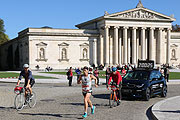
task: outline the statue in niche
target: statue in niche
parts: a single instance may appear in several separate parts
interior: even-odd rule
[[[66,55],[67,57],[66,53],[66,49],[64,47],[62,50],[62,59],[66,59]]]
[[[45,52],[44,48],[40,48],[39,55],[40,59],[45,59]]]
[[[83,50],[83,59],[87,59],[87,49],[85,47]]]

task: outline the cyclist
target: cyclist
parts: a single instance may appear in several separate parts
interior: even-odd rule
[[[115,92],[118,93],[117,96],[119,100],[119,103],[121,102],[121,96],[122,98],[121,93],[121,88],[122,82],[122,78],[119,72],[118,72],[116,67],[113,67],[112,69],[112,73],[110,73],[110,75],[107,87],[108,89],[108,84],[109,86],[111,81],[113,78],[113,82],[116,83],[117,87],[118,88],[120,89]],[[119,104],[118,104],[118,105],[119,105]]]
[[[82,82],[82,93],[84,97],[84,115],[81,117],[85,118],[87,117],[87,113],[88,105],[89,104],[91,108],[91,114],[94,114],[95,110],[95,106],[93,106],[91,101],[90,98],[90,97],[92,93],[92,79],[96,80],[95,81],[95,87],[98,87],[97,83],[97,79],[94,75],[90,74],[88,74],[88,67],[84,67],[83,70],[83,74],[79,77],[78,84],[81,84]]]
[[[30,92],[30,97],[34,96],[33,95],[32,92],[32,88],[35,82],[35,80],[32,75],[32,73],[29,69],[29,65],[28,64],[24,64],[23,67],[24,68],[21,72],[17,83],[16,87],[18,87],[23,76],[25,80],[24,89],[25,87],[25,98],[27,94],[27,92],[28,88]]]

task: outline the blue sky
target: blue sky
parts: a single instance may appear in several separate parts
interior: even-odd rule
[[[17,37],[18,33],[19,32],[29,27],[33,27],[37,28],[45,26],[49,26],[55,28],[59,28],[76,29],[75,25],[104,15],[104,11],[108,11],[108,13],[113,13],[122,11],[135,8],[139,0],[4,0],[0,2],[1,3],[0,12],[0,18],[4,20],[5,24],[6,34],[8,34],[11,39]],[[180,24],[180,0],[142,0],[144,7],[164,14],[169,16],[174,13],[176,20],[173,24]]]

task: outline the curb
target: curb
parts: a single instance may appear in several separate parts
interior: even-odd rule
[[[161,111],[160,106],[161,108],[161,105],[168,101],[179,98],[180,96],[176,96],[174,97],[168,98],[164,100],[162,100],[156,103],[152,106],[151,113],[153,120],[162,120],[166,119],[165,116],[161,113],[155,112],[157,111]]]
[[[1,79],[17,79],[19,77],[8,77],[6,78],[0,78]]]

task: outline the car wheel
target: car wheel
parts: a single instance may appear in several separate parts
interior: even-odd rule
[[[148,87],[145,92],[144,100],[145,99],[146,101],[150,101],[149,100],[151,96],[151,91]]]
[[[163,86],[161,93],[161,97],[166,97],[167,95],[167,86]]]

